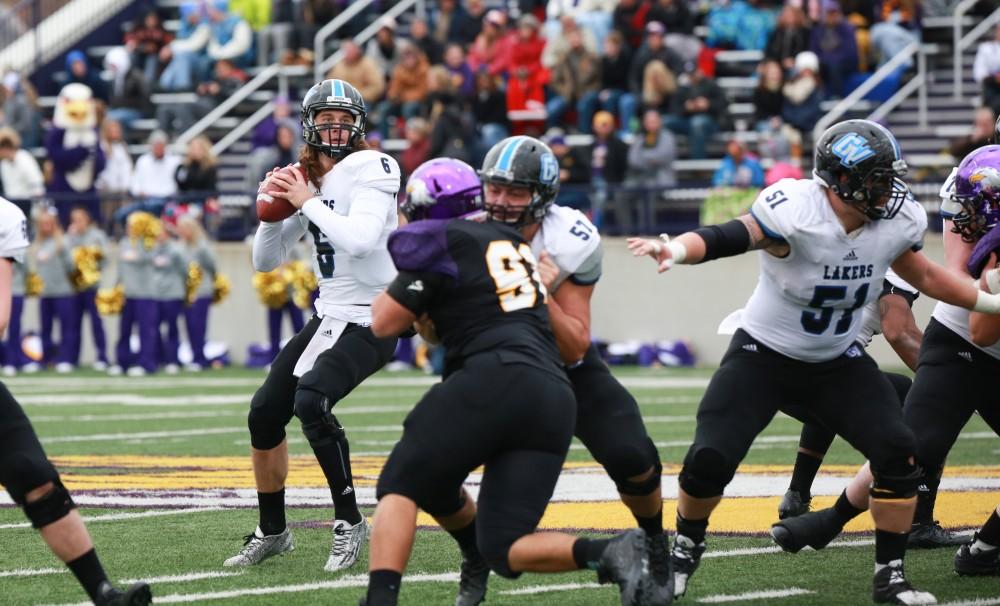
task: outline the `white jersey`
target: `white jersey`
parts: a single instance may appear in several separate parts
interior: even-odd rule
[[[546,213],[540,228],[532,239],[531,248],[536,260],[544,250],[560,270],[552,290],[568,278],[576,284],[595,284],[601,275],[602,252],[598,230],[583,213],[577,210],[552,204]]]
[[[300,212],[279,224],[261,223],[254,241],[254,262],[258,270],[266,271],[288,259],[291,250],[306,231],[311,234],[314,246],[313,267],[318,280],[320,294],[316,302],[316,310],[319,315],[364,325],[371,323],[371,301],[395,278],[396,270],[387,249],[387,236],[398,227],[397,203],[396,198],[400,185],[400,172],[397,163],[389,156],[373,150],[362,150],[348,155],[325,174],[316,197],[306,202]]]
[[[0,258],[7,258],[19,263],[24,263],[25,252],[29,245],[26,217],[20,208],[4,198],[0,196]]]
[[[909,195],[894,219],[866,223],[848,235],[828,202],[825,187],[813,180],[784,179],[763,190],[752,205],[751,213],[767,236],[775,240],[787,242],[791,250],[786,257],[778,258],[764,251],[760,252],[761,271],[758,283],[746,306],[741,322],[745,331],[767,346],[789,357],[808,362],[819,362],[833,359],[847,351],[857,338],[862,322],[861,308],[879,296],[884,277],[891,263],[908,250],[920,248],[927,223],[925,210]]]
[[[1000,359],[1000,342],[984,347],[976,345],[972,340],[969,327],[970,310],[942,302],[938,302],[933,311],[932,317],[964,339],[974,347],[995,358]],[[952,195],[954,191],[954,183],[959,169],[955,166],[938,194],[942,197],[941,214],[944,220],[949,220],[961,210],[961,206],[952,200]],[[944,229],[949,229],[946,225]]]

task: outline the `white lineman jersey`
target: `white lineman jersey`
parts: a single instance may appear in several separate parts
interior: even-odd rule
[[[927,223],[925,210],[909,195],[896,216],[889,220],[871,221],[847,235],[828,200],[824,186],[813,180],[784,179],[761,191],[750,210],[768,238],[788,243],[790,251],[786,257],[778,258],[764,251],[760,252],[760,278],[742,316],[742,327],[752,336],[769,347],[789,357],[808,362],[819,362],[833,359],[844,353],[856,341],[861,325],[863,307],[880,295],[882,283],[890,264],[907,251],[920,248]]]
[[[316,302],[317,312],[322,316],[331,316],[359,324],[369,324],[371,315],[370,303],[392,280],[397,272],[387,249],[387,239],[390,233],[398,227],[397,203],[396,198],[400,184],[400,172],[396,161],[389,156],[373,150],[363,150],[352,153],[336,163],[334,167],[324,175],[317,197],[329,208],[339,215],[349,216],[356,205],[372,205],[365,210],[377,213],[386,220],[378,241],[373,251],[364,256],[352,256],[337,248],[318,227],[301,214],[295,216],[309,232],[314,246],[313,268],[319,283],[319,297]]]
[[[598,230],[584,214],[577,210],[552,204],[546,212],[540,228],[531,241],[531,250],[537,260],[545,250],[559,269],[559,273],[552,290],[572,275],[574,282],[585,284],[595,283],[599,279],[601,272],[602,254]]]
[[[24,255],[29,243],[26,218],[22,210],[18,206],[0,196],[0,258],[8,258],[22,264],[24,260]]]

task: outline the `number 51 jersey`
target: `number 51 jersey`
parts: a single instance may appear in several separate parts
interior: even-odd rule
[[[886,271],[897,258],[908,250],[920,250],[927,223],[925,210],[909,195],[898,214],[893,219],[868,222],[848,235],[828,201],[825,188],[814,180],[784,179],[763,190],[752,205],[751,213],[768,238],[789,244],[790,253],[782,259],[764,251],[760,252],[760,275],[757,285],[746,306],[742,321],[743,329],[765,345],[791,358],[809,362],[819,362],[834,359],[847,351],[855,341],[861,326],[864,306],[879,295]]]
[[[503,362],[518,362],[551,368],[561,373],[557,350],[549,323],[545,291],[537,272],[535,259],[529,246],[515,229],[496,222],[479,223],[461,219],[419,221],[400,228],[389,237],[388,247],[399,274],[388,290],[390,296],[417,316],[428,314],[447,351],[449,369],[461,360],[486,351],[498,352]]]

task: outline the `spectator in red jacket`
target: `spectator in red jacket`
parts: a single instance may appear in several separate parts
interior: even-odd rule
[[[490,74],[495,76],[507,73],[510,61],[511,47],[515,39],[506,34],[506,16],[499,10],[490,10],[484,18],[482,30],[469,50],[468,59],[470,66],[474,71],[478,71],[481,67],[486,67]]]
[[[541,58],[546,42],[539,34],[540,26],[538,19],[533,14],[525,14],[518,19],[516,33],[508,35],[512,38],[510,45],[509,71],[523,67],[533,72],[543,70]]]
[[[160,56],[160,50],[173,40],[173,35],[166,31],[162,24],[158,13],[154,10],[150,10],[143,17],[142,21],[134,26],[132,30],[125,34],[124,40],[126,48],[133,54],[132,64],[143,69],[146,84],[151,85],[157,82],[161,65]]]
[[[536,136],[542,132],[546,115],[545,108],[545,100],[544,83],[539,72],[531,72],[526,68],[522,67],[513,71],[507,87],[507,104],[508,116],[512,112],[521,112],[520,117],[516,114],[511,117],[511,134]],[[523,115],[530,111],[534,115]]]

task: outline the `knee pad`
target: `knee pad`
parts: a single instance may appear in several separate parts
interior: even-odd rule
[[[302,424],[302,430],[310,445],[315,447],[331,445],[341,440],[345,435],[344,429],[332,412],[332,402],[322,393],[308,389],[297,389],[295,396],[294,410]]]
[[[614,475],[609,467],[608,472],[615,482],[618,492],[625,495],[641,497],[648,495],[655,491],[661,484],[662,466],[655,449],[650,440],[650,447],[651,445],[655,457],[651,463],[652,472],[646,479],[638,481],[633,481],[627,478],[643,474],[642,472],[634,473],[627,477],[623,477]],[[650,465],[647,464],[643,471],[650,469]],[[642,459],[647,459],[647,456],[643,456]]]
[[[709,498],[722,495],[725,488],[734,476],[737,465],[729,462],[724,454],[713,448],[693,445],[686,455],[683,467],[679,477],[680,487],[688,494],[696,498]]]
[[[27,493],[49,482],[58,482],[59,476],[55,469],[42,451],[34,452],[19,451],[12,453],[6,457],[0,458],[0,484],[4,485],[14,502],[21,506],[25,506],[25,497]]]
[[[278,446],[286,438],[285,425],[287,421],[270,411],[265,402],[265,397],[259,389],[254,395],[251,402],[251,406],[248,416],[248,426],[251,437],[251,445],[258,450],[270,450]]]
[[[61,519],[70,513],[76,506],[68,492],[58,478],[53,483],[53,489],[37,500],[22,505],[24,511],[34,529],[41,529]]]
[[[917,495],[918,488],[923,478],[923,472],[919,466],[912,464],[905,460],[891,461],[883,468],[877,470],[872,469],[874,480],[869,494],[873,499],[888,500],[903,500],[913,498]]]
[[[511,546],[521,536],[505,536],[505,533],[479,533],[477,537],[477,545],[480,553],[492,571],[498,575],[510,579],[517,579],[522,573],[511,570],[508,557]]]
[[[420,508],[428,514],[436,518],[449,516],[458,512],[465,505],[466,499],[466,493],[461,488],[452,494],[438,495],[428,495],[420,500],[423,501],[417,503]]]

